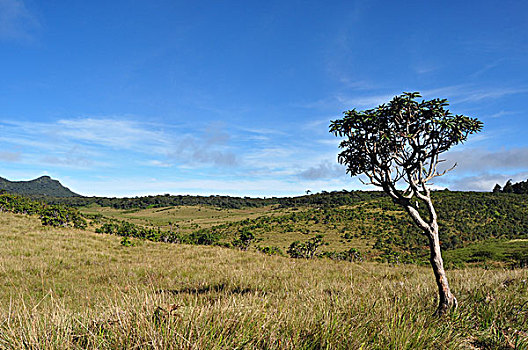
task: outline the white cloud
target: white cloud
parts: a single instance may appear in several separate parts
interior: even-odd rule
[[[232,152],[229,146],[229,141],[231,137],[227,132],[217,128],[210,128],[200,137],[189,134],[172,146],[168,152],[169,158],[177,162],[182,163],[188,166],[199,166],[205,164],[209,164],[222,167],[232,167],[238,165],[238,159],[234,152]]]
[[[443,158],[448,160],[446,163],[452,164],[457,163],[456,172],[474,172],[493,171],[500,172],[502,171],[528,169],[528,147],[519,147],[521,148],[501,149],[492,151],[480,148],[466,148],[460,151],[453,151],[447,152]]]
[[[166,168],[172,167],[172,164],[167,162],[165,162],[158,160],[150,160],[145,163],[145,164],[149,166],[159,167]]]
[[[495,100],[512,95],[528,93],[528,88],[524,86],[510,87],[478,87],[471,84],[462,84],[431,89],[420,90],[418,86],[417,88],[425,99],[436,98],[447,98],[450,102],[463,103],[472,103],[481,102],[487,100]],[[389,93],[375,93],[377,94],[354,93],[354,95],[346,94],[338,94],[332,97],[303,105],[307,108],[321,107],[366,109],[375,107],[381,104],[390,102],[395,95],[400,95],[403,91],[395,90]]]
[[[528,178],[528,172],[521,172],[512,174],[508,174],[500,173],[502,174],[484,173],[475,175],[460,177],[447,177],[443,183],[447,185],[449,189],[453,190],[476,191],[491,191],[496,183],[502,186],[511,178],[513,182],[524,181]]]
[[[122,117],[85,118],[63,119],[56,121],[35,123],[20,121],[3,121],[0,125],[4,131],[0,135],[0,143],[21,148],[29,154],[28,160],[63,166],[85,167],[97,164],[101,166],[112,164],[116,167],[121,162],[137,158],[139,164],[160,167],[168,167],[174,165],[186,165],[191,167],[212,166],[231,167],[238,165],[237,155],[233,152],[230,146],[231,135],[224,131],[217,125],[213,125],[205,130],[196,130],[192,133],[180,134],[171,127],[171,133],[164,132],[162,127]]]
[[[83,195],[112,196],[138,196],[164,193],[200,195],[211,195],[266,196],[278,196],[301,195],[309,188],[312,192],[340,190],[346,188],[357,187],[357,181],[348,179],[340,180],[319,180],[307,181],[276,179],[248,178],[247,179],[229,178],[213,179],[209,178],[199,179],[179,179],[172,181],[167,181],[156,179],[135,178],[131,177],[119,179],[102,177],[98,179],[84,180],[68,179],[68,187],[75,192]]]
[[[148,148],[150,152],[155,148],[158,152],[162,146],[167,144],[167,137],[161,132],[148,129],[140,123],[135,121],[123,119],[111,118],[78,118],[80,119],[60,120],[56,123],[56,129],[49,129],[50,125],[45,126],[49,132],[55,134],[59,137],[64,137],[76,140],[112,147],[118,149],[135,149],[139,151],[143,148]]]

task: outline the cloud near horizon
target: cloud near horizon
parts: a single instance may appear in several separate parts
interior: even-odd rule
[[[457,163],[457,170],[466,172],[467,171],[489,171],[495,169],[499,171],[505,170],[528,169],[528,147],[517,147],[508,149],[503,148],[501,149],[492,151],[481,148],[469,148],[459,151],[453,151],[447,152],[444,158],[450,163]]]

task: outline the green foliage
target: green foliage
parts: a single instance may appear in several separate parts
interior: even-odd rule
[[[256,249],[260,252],[269,255],[275,255],[284,256],[284,254],[282,250],[278,247],[274,246],[268,246],[260,247],[262,246],[257,246]]]
[[[206,245],[214,245],[218,244],[220,240],[223,236],[218,232],[214,230],[204,229],[199,229],[187,235],[183,235],[179,237],[181,243],[189,244]]]
[[[125,237],[133,237],[152,241],[174,243],[179,241],[177,236],[175,234],[168,232],[162,232],[159,227],[155,228],[141,226],[125,221],[114,221],[116,222],[105,223],[94,231],[97,233],[110,234]]]
[[[317,249],[323,244],[323,235],[318,235],[302,243],[299,241],[292,242],[288,249],[287,253],[293,258],[301,258],[310,259],[316,256]]]
[[[501,186],[498,184],[496,184],[492,191],[494,193],[500,193],[502,190]]]
[[[362,246],[368,244],[370,249],[361,248],[365,260],[376,260],[392,263],[427,263],[429,259],[428,242],[400,206],[394,205],[389,196],[380,195],[360,202],[353,206],[317,208],[308,208],[283,215],[266,215],[253,219],[247,219],[215,226],[207,229],[218,233],[224,239],[244,230],[248,230],[258,237],[280,237],[284,235],[304,233],[308,230],[324,233],[329,237],[333,235],[357,242],[363,242]],[[440,238],[442,249],[446,251],[463,248],[473,243],[494,240],[528,239],[528,196],[511,194],[472,192],[442,191],[432,191],[432,197],[439,216]],[[340,251],[339,246],[334,245],[330,250]],[[343,241],[344,246],[348,245],[345,250],[350,249],[350,243]],[[292,239],[283,246],[286,251]],[[267,245],[265,240],[261,245]]]
[[[87,225],[86,221],[78,211],[77,209],[69,208],[59,205],[49,205],[41,202],[35,201],[25,197],[4,193],[0,195],[0,211],[7,211],[17,213],[39,216],[43,225],[47,226],[64,227],[71,227],[84,229]]]
[[[462,266],[468,263],[482,263],[501,262],[512,268],[522,268],[528,266],[528,240],[503,240],[496,239],[480,242],[476,242],[461,248],[446,251],[444,255],[447,263],[451,266]]]
[[[129,236],[123,236],[120,242],[121,245],[125,247],[129,247],[134,245],[134,244],[131,240]]]
[[[359,250],[355,248],[349,248],[351,249],[339,252],[331,251],[333,252],[325,252],[318,254],[318,257],[324,257],[329,258],[335,260],[340,260],[352,262],[359,262],[363,261],[363,259]]]
[[[330,131],[337,136],[345,137],[339,147],[344,150],[338,156],[339,162],[347,166],[347,172],[353,176],[361,174],[368,174],[373,182],[380,186],[389,182],[396,182],[401,179],[405,179],[405,175],[422,171],[422,167],[436,161],[436,157],[453,146],[466,140],[468,135],[480,131],[483,123],[476,119],[461,115],[453,115],[444,107],[448,106],[447,100],[439,99],[416,101],[421,95],[415,92],[396,96],[387,104],[383,104],[373,109],[358,111],[354,109],[344,112],[344,117],[331,122]],[[403,168],[405,172],[397,171],[393,173],[392,167]]]
[[[40,211],[40,216],[42,224],[46,226],[60,226],[65,227],[72,226],[76,228],[84,229],[87,225],[86,221],[80,214],[76,209],[71,208],[67,208],[59,206],[46,206]]]
[[[513,193],[513,188],[511,180],[508,180],[504,187],[503,186],[502,192],[505,193]]]
[[[500,193],[498,192],[507,193],[524,194],[528,194],[528,180],[524,181],[522,181],[512,184],[512,180],[508,180],[507,182],[501,190],[501,185],[497,184],[496,184],[492,191],[494,193]]]
[[[232,242],[232,245],[242,250],[247,250],[249,247],[251,243],[255,238],[254,234],[247,227],[243,227],[240,231],[239,233],[239,237],[237,239]]]

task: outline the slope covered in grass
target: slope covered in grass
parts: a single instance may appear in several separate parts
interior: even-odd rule
[[[483,349],[516,347],[527,348],[528,308],[528,272],[522,269],[488,271],[476,268],[450,271],[449,277],[460,304],[459,310],[443,319],[433,318],[436,290],[430,269],[412,265],[391,267],[383,264],[338,262],[325,259],[300,260],[216,247],[192,246],[136,241],[137,246],[123,247],[118,237],[67,228],[43,227],[38,219],[9,213],[0,213],[0,271],[2,283],[0,290],[0,347],[9,349],[32,348],[61,349],[169,348],[206,349],[244,348],[251,349],[309,349],[320,348],[343,349],[406,349],[456,348]]]
[[[121,210],[107,207],[91,206],[80,209],[85,213],[100,214],[113,219],[125,220],[144,225],[161,226],[162,230],[175,232],[180,234],[207,235],[206,243],[230,245],[242,233],[250,232],[255,238],[250,249],[269,247],[286,253],[293,241],[307,241],[318,235],[324,235],[324,245],[319,248],[321,252],[342,252],[352,249],[358,250],[363,259],[391,262],[427,263],[429,251],[427,241],[405,212],[385,196],[355,196],[350,200],[351,205],[300,205],[295,207],[271,206],[254,208],[230,209],[207,206],[182,206],[159,208]],[[442,191],[432,193],[439,217],[441,246],[444,251],[455,251],[462,249],[460,254],[446,254],[448,266],[474,262],[499,261],[507,265],[522,266],[528,264],[528,247],[519,240],[528,239],[528,195]],[[462,252],[469,246],[475,246],[481,243],[491,248],[494,244],[503,253],[482,255],[478,260]],[[328,193],[327,199],[337,195]],[[346,194],[338,193],[341,199]]]

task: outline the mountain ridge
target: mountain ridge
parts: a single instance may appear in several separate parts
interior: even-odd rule
[[[26,181],[11,181],[0,176],[0,191],[3,190],[8,193],[27,196],[38,196],[61,197],[80,197],[80,195],[72,191],[68,188],[64,186],[57,180],[53,179],[46,174],[35,179]]]

